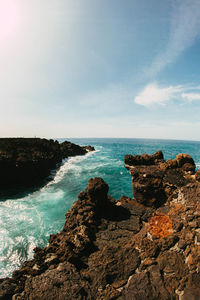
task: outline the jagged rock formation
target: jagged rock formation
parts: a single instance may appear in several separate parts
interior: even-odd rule
[[[42,249],[36,247],[34,259],[25,263],[20,270],[14,272],[12,278],[0,280],[0,299],[24,300],[29,299],[121,299],[133,300],[156,299],[179,299],[183,300],[194,299],[200,299],[200,202],[200,191],[199,172],[194,171],[195,166],[191,156],[183,154],[179,155],[172,161],[164,161],[162,153],[158,152],[152,156],[145,155],[136,157],[126,156],[125,162],[133,177],[133,185],[134,199],[123,196],[118,202],[107,195],[109,186],[100,178],[90,179],[86,190],[80,193],[77,200],[66,214],[66,221],[62,231],[50,237],[49,245]]]
[[[180,154],[173,160],[164,161],[163,154],[160,150],[153,155],[144,154],[140,156],[138,155],[132,156],[127,154],[124,159],[125,166],[130,172],[132,176],[133,188],[133,194],[137,201],[145,205],[158,207],[168,199],[172,195],[174,190],[176,190],[180,187],[192,181],[193,179],[190,175],[194,174],[195,168],[195,164],[192,158],[187,154]]]
[[[95,149],[90,146],[81,147],[70,142],[66,141],[60,144],[56,141],[37,138],[0,138],[0,185],[1,191],[6,189],[17,188],[32,187],[40,185],[45,181],[50,174],[51,170],[56,168],[58,164],[60,164],[64,158],[66,158],[70,156],[83,155],[87,153],[87,151],[92,151]]]

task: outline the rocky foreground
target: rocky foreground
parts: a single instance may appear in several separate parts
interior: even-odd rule
[[[59,144],[58,141],[36,138],[0,138],[0,187],[1,191],[14,188],[34,187],[42,184],[46,181],[52,170],[56,168],[62,161],[64,159],[70,156],[83,155],[87,153],[87,151],[92,151],[95,149],[90,146],[82,147],[67,141]]]
[[[173,160],[164,161],[162,152],[159,151],[153,155],[132,156],[125,155],[125,166],[130,172],[133,182],[133,191],[134,199],[123,196],[117,201],[108,196],[108,185],[100,178],[90,179],[86,190],[80,193],[77,200],[66,214],[66,221],[62,231],[55,235],[50,236],[49,245],[43,249],[35,248],[34,259],[25,263],[20,270],[14,272],[12,278],[0,279],[0,299],[24,300],[29,299],[120,299],[134,300],[155,299],[180,299],[185,300],[200,299],[200,171],[195,172],[195,165],[193,160],[188,154],[180,154]]]

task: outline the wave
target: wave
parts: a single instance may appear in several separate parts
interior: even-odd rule
[[[63,160],[62,164],[59,169],[52,171],[51,175],[52,179],[47,185],[40,189],[23,197],[20,195],[18,199],[8,199],[0,203],[0,277],[10,276],[15,269],[25,260],[32,258],[33,253],[32,249],[36,246],[42,247],[48,244],[49,235],[58,232],[62,229],[65,219],[64,213],[70,208],[72,204],[77,198],[78,193],[86,187],[88,179],[92,177],[102,177],[110,185],[109,194],[117,200],[123,195],[132,197],[132,187],[130,173],[124,168],[123,157],[126,153],[153,153],[162,147],[167,156],[166,159],[175,157],[178,152],[190,153],[195,160],[197,169],[200,169],[200,149],[199,144],[189,144],[165,143],[156,144],[133,140],[133,142],[125,144],[120,141],[118,145],[110,143],[109,140],[102,140],[102,144],[93,144],[97,150],[93,152],[88,152],[86,155],[73,157]]]
[[[53,170],[51,173],[50,177],[54,178],[53,179],[53,180],[49,182],[46,186],[41,189],[41,191],[47,187],[51,186],[59,182],[64,178],[65,174],[75,167],[77,164],[86,159],[90,156],[100,151],[101,150],[94,150],[96,151],[89,152],[84,155],[84,156],[82,155],[68,158],[63,160],[62,163],[62,164],[58,171]]]
[[[196,169],[200,169],[200,162],[199,162],[197,163],[196,164]]]

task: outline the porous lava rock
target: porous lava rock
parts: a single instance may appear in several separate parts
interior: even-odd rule
[[[66,214],[66,219],[62,232],[50,236],[48,247],[40,248],[35,248],[34,258],[26,263],[18,270],[14,272],[12,278],[0,279],[0,299],[13,300],[39,299],[44,300],[84,299],[94,300],[98,299],[141,300],[147,299],[154,300],[178,300],[199,299],[200,292],[200,183],[193,172],[182,169],[186,163],[192,164],[189,156],[184,155],[178,156],[179,162],[165,162],[160,152],[156,159],[149,157],[145,160],[153,162],[142,165],[137,164],[137,176],[133,178],[140,181],[144,174],[148,174],[148,187],[152,192],[157,203],[124,196],[117,200],[108,195],[108,185],[100,178],[91,178],[85,190],[80,193],[77,200]],[[165,195],[165,201],[157,201],[158,193],[153,191],[159,187]],[[146,189],[140,188],[141,197],[146,200]],[[131,174],[134,166],[129,166]],[[139,157],[137,161],[145,161]],[[157,178],[159,184],[155,183]]]
[[[85,146],[82,146],[82,148],[89,152],[94,151],[95,151],[95,148],[93,146],[89,145]]]
[[[70,156],[83,155],[90,151],[94,150],[92,146],[82,147],[67,141],[60,143],[58,141],[36,138],[0,138],[0,190],[5,192],[8,190],[14,194],[16,193],[16,189],[24,190],[24,188],[30,188],[43,184],[46,180],[50,178],[51,171],[59,166],[62,162],[62,160]]]
[[[151,165],[155,165],[159,163],[159,162],[163,162],[163,154],[161,150],[160,150],[155,153],[156,154],[150,155],[149,155],[145,153],[141,155],[137,155],[133,156],[129,154],[125,155],[124,159],[125,165],[134,166],[144,165],[146,166]]]
[[[125,167],[129,170],[132,177],[133,190],[133,194],[136,200],[141,203],[148,206],[152,206],[158,207],[162,204],[167,200],[168,196],[172,194],[172,189],[174,192],[177,188],[187,184],[192,180],[190,175],[194,174],[196,167],[194,161],[190,155],[186,154],[178,154],[174,160],[170,159],[165,162],[163,154],[161,151],[157,151],[154,155],[149,155],[145,154],[132,156],[127,154],[124,159]]]

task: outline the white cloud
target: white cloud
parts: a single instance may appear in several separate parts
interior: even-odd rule
[[[191,101],[200,100],[200,93],[185,93],[181,94],[182,98],[186,98],[184,99]]]
[[[200,0],[177,0],[173,2],[171,18],[170,23],[170,28],[168,44],[165,51],[160,55],[156,57],[152,63],[150,68],[148,72],[150,76],[153,76],[164,69],[165,67],[174,62],[181,53],[188,48],[193,45],[195,41],[200,35]]]
[[[171,100],[171,99],[175,98],[180,91],[182,91],[182,86],[174,86],[164,87],[160,87],[155,83],[151,83],[146,86],[140,94],[135,97],[134,102],[136,103],[147,107],[155,104],[159,104],[163,105]]]
[[[193,101],[200,101],[200,99],[199,86],[192,86],[187,85],[185,86],[181,85],[173,86],[161,87],[156,83],[151,83],[147,85],[146,85],[140,93],[134,98],[134,102],[137,104],[144,106],[149,107],[153,105],[164,105],[166,104],[172,100],[176,100],[176,99],[180,100]]]

